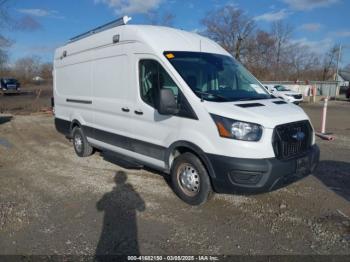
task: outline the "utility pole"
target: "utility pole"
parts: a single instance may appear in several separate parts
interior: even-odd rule
[[[336,71],[337,75],[337,79],[336,79],[338,82],[339,65],[341,57],[342,46],[340,43],[338,53],[337,64]]]
[[[341,57],[342,46],[340,43],[338,53],[337,63],[336,70],[336,79],[337,83],[336,96],[339,96],[340,87],[339,86],[339,75],[338,77],[339,71],[339,65]]]

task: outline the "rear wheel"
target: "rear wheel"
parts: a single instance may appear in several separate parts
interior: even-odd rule
[[[72,136],[74,149],[76,153],[79,157],[85,157],[90,156],[93,152],[93,148],[89,143],[81,128],[79,127],[75,127],[72,132]]]
[[[201,161],[193,154],[188,152],[181,155],[174,160],[171,171],[171,179],[173,188],[176,194],[185,202],[191,205],[200,205],[205,203],[209,199],[212,194],[212,190],[208,173],[205,167]]]

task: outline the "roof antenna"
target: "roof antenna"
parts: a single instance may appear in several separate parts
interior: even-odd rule
[[[122,18],[125,25],[130,21],[132,20],[132,18],[127,16],[125,16]]]

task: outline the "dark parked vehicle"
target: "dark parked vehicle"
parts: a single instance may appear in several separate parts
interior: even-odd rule
[[[11,78],[1,78],[0,81],[1,87],[0,85],[0,90],[5,93],[16,93],[20,91],[20,84],[17,79]]]
[[[350,87],[348,87],[348,89],[346,91],[346,98],[349,99],[350,99]]]

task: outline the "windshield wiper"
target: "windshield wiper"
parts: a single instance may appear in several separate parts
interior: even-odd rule
[[[204,101],[203,96],[204,95],[208,96],[212,96],[220,99],[226,101],[227,101],[229,100],[225,97],[220,95],[207,92],[196,90],[193,91],[197,94],[200,94],[201,95],[201,99],[202,103]]]

